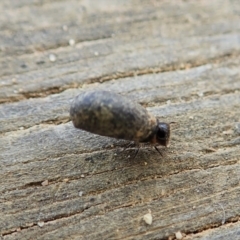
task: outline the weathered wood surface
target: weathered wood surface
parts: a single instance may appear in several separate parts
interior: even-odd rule
[[[162,1],[126,0],[76,1],[24,0],[18,1],[0,0],[0,161],[1,165],[0,174],[0,227],[1,239],[172,239],[180,230],[186,239],[240,239],[240,48],[240,6],[238,1]],[[98,136],[75,129],[69,121],[69,106],[72,98],[79,93],[79,88],[106,89],[120,93],[144,105],[152,113],[167,122],[175,121],[172,131],[171,146],[165,151],[162,158],[150,148],[143,148],[135,159],[130,158],[134,155],[134,149],[123,150],[125,142]],[[147,225],[142,219],[150,208],[153,216],[153,225]],[[76,42],[72,47],[68,41],[72,39]]]

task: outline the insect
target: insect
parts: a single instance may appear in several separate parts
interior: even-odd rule
[[[157,118],[152,115],[142,106],[116,93],[100,90],[94,91],[86,91],[81,93],[75,97],[71,105],[70,112],[70,116],[74,126],[77,128],[93,133],[104,136],[133,141],[136,143],[149,143],[153,144],[156,150],[160,153],[156,146],[159,145],[168,146],[170,135],[170,125],[164,122],[160,122]]]

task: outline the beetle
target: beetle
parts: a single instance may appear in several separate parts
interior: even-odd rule
[[[99,135],[132,141],[136,143],[150,143],[154,145],[155,149],[159,152],[156,145],[161,145],[166,147],[169,145],[170,133],[170,125],[164,122],[160,122],[157,118],[148,112],[144,107],[137,103],[136,103],[125,97],[113,92],[101,90],[89,91],[84,91],[74,98],[71,104],[70,112],[70,116],[74,126],[77,128]]]

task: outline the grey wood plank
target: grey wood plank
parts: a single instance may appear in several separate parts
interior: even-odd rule
[[[215,228],[204,231],[202,233],[190,235],[185,238],[188,239],[199,239],[204,240],[211,239],[215,240],[220,239],[220,240],[227,239],[239,239],[240,233],[240,227],[239,222],[233,223],[235,222],[228,224],[218,228]],[[224,209],[223,207],[223,211],[225,211]],[[221,204],[220,207],[222,207]],[[224,215],[224,212],[223,213]]]
[[[191,1],[100,0],[93,3],[89,0],[79,1],[51,0],[27,0],[15,1],[1,0],[0,5],[0,177],[0,239],[174,239],[179,230],[186,239],[237,239],[239,235],[240,191],[240,74],[239,70],[240,30],[240,6],[237,0]],[[141,104],[157,117],[166,122],[173,122],[170,148],[161,148],[162,157],[149,145],[142,147],[137,157],[133,158],[135,150],[134,146],[124,149],[128,142],[99,136],[75,129],[69,119],[69,105],[73,97],[85,89],[107,89],[121,94]],[[153,217],[152,225],[145,224],[143,216],[150,211]],[[74,44],[68,42],[72,39]]]

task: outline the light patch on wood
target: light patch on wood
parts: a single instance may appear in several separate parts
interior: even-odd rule
[[[153,220],[151,212],[151,210],[149,210],[149,212],[143,216],[143,220],[147,223],[145,224],[151,225]]]

